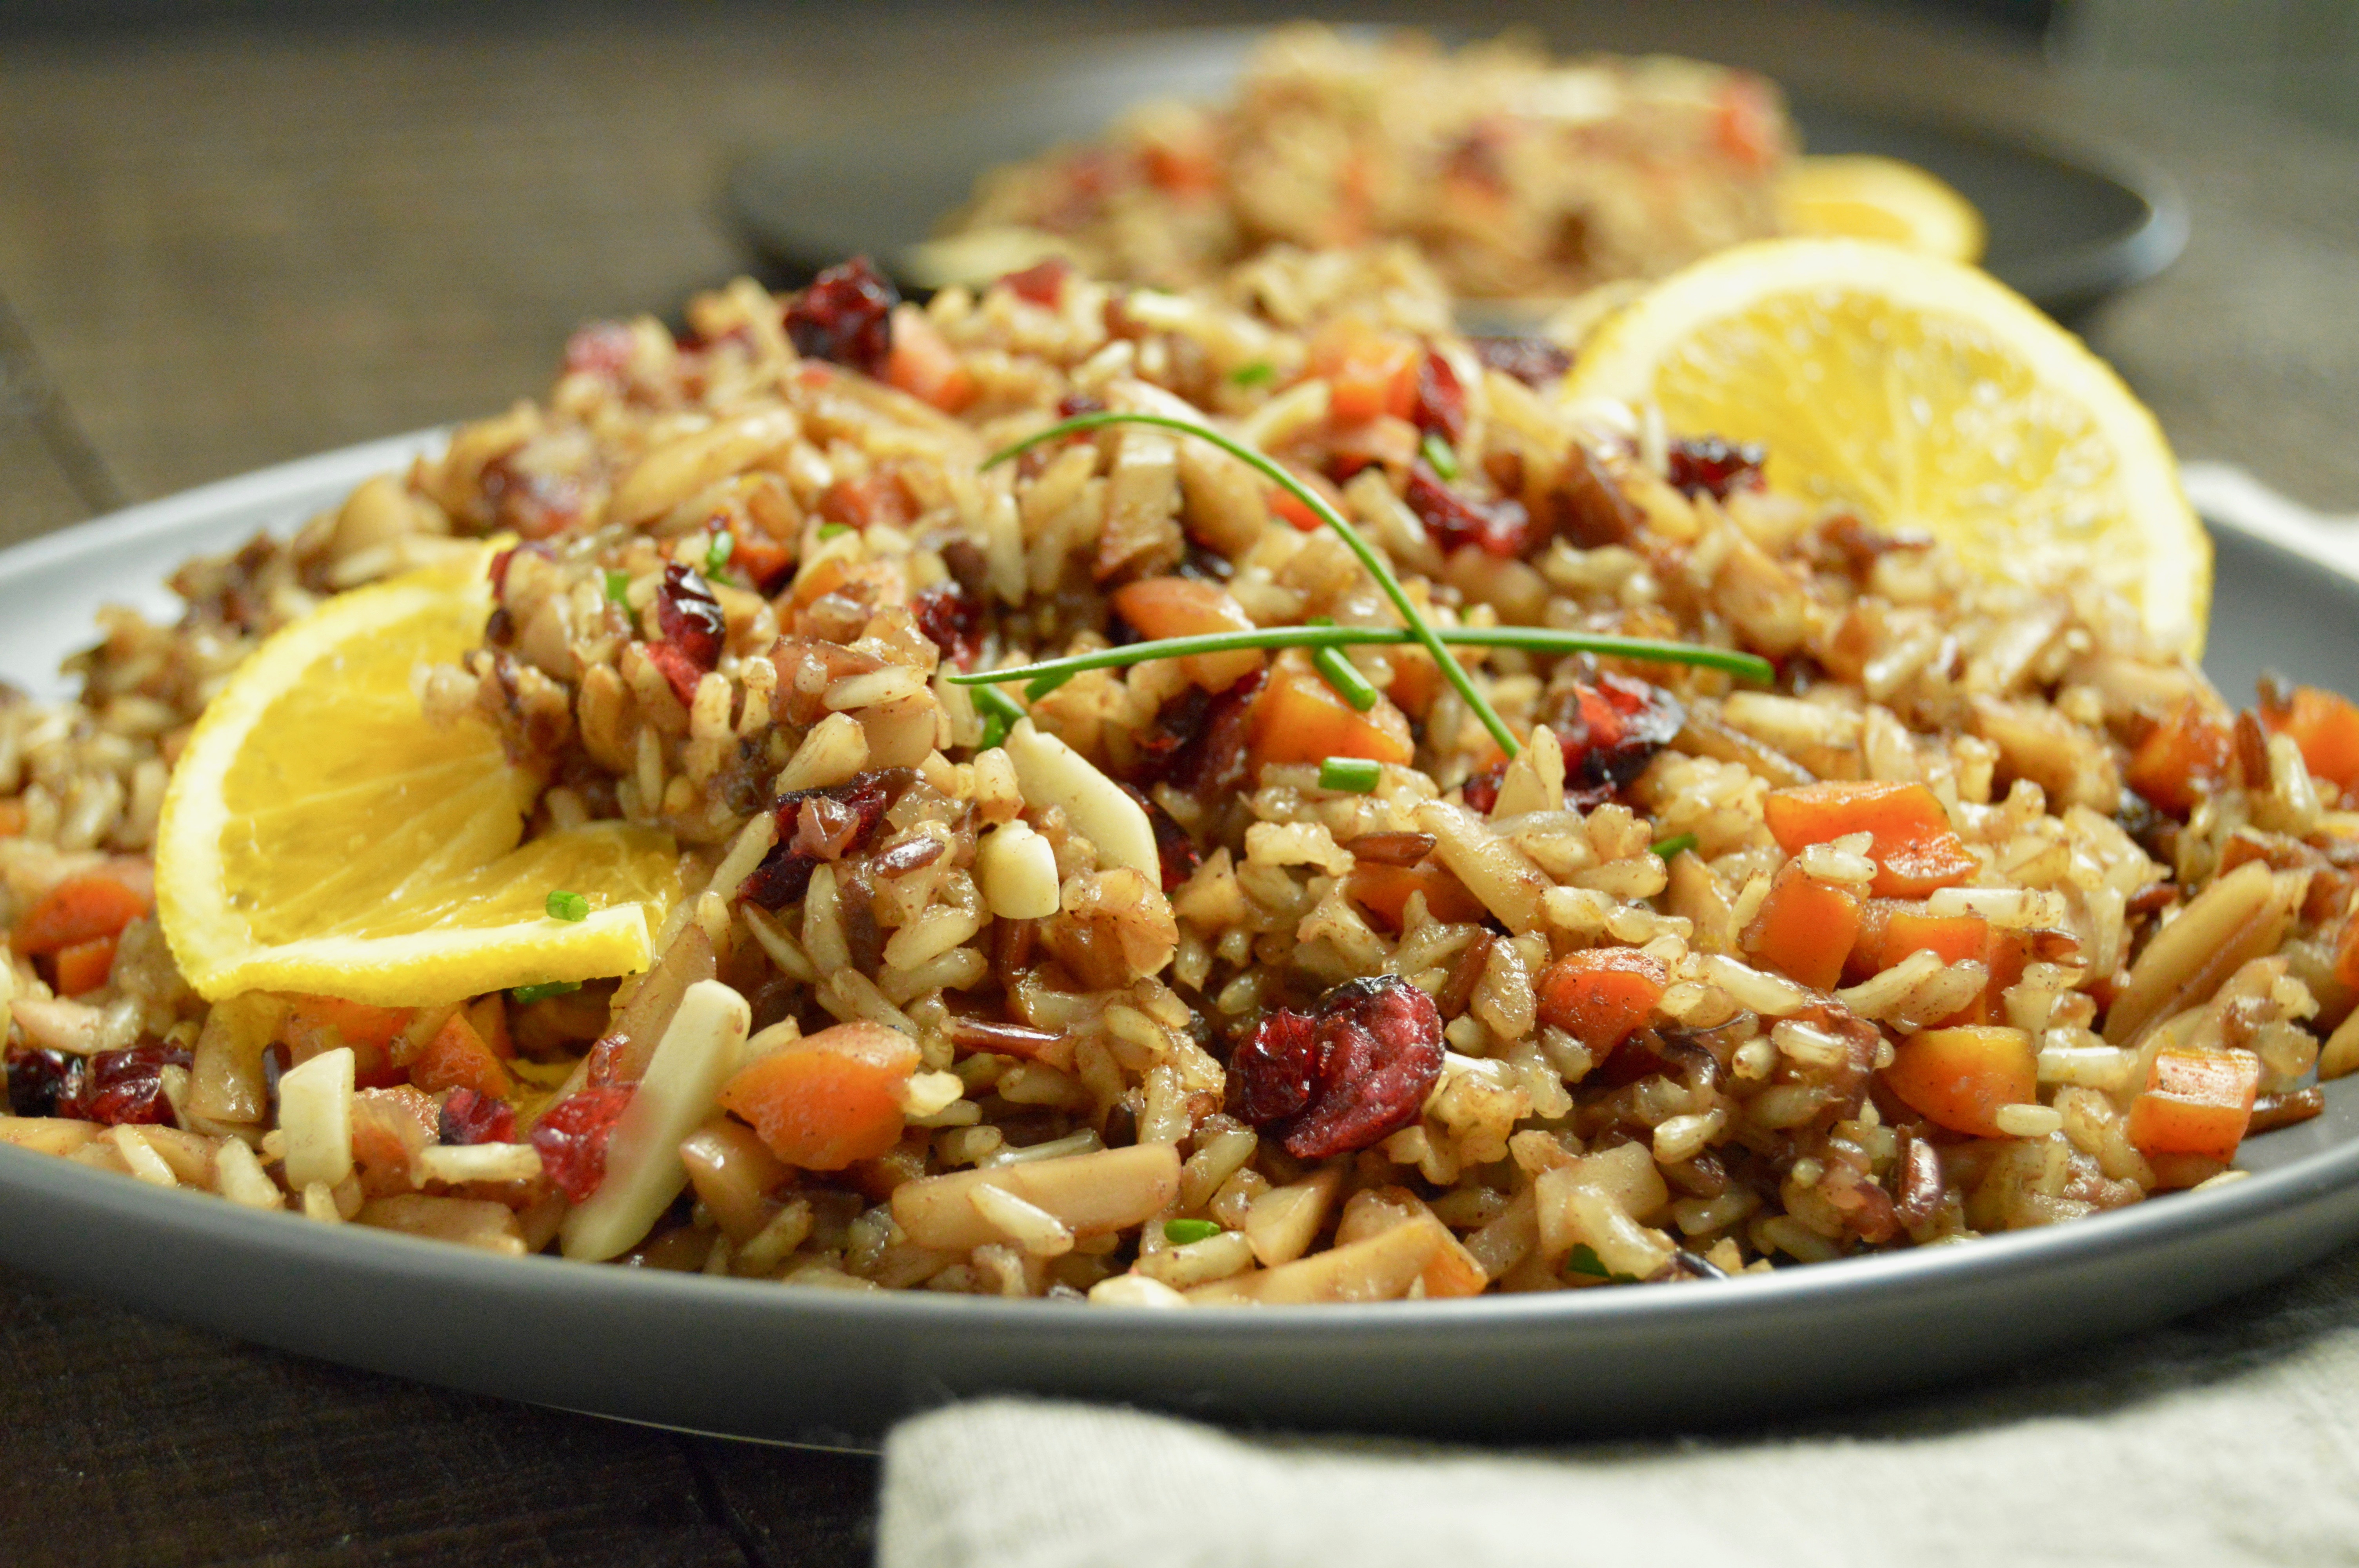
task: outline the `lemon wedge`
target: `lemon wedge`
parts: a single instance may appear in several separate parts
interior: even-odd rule
[[[1913,164],[1874,155],[1807,156],[1794,160],[1779,179],[1776,196],[1781,227],[1790,235],[1877,240],[1958,262],[1978,262],[1985,245],[1985,227],[1978,210],[1949,184]]]
[[[1974,268],[1873,243],[1838,240],[1772,240],[1732,248],[1667,278],[1597,330],[1568,376],[1565,395],[1656,405],[1672,431],[1763,444],[1769,488],[1853,511],[1886,530],[1922,529],[1947,542],[1969,568],[1993,579],[2051,587],[2094,579],[2121,592],[2163,644],[2200,654],[2211,592],[2212,546],[2180,489],[2176,462],[2154,418],[2106,365],[2020,297]]]
[[[488,546],[456,560],[333,598],[269,638],[236,672],[197,724],[167,788],[158,830],[155,875],[159,921],[175,958],[194,989],[210,1000],[256,989],[310,991],[386,1006],[440,1003],[513,986],[624,975],[647,966],[652,932],[679,896],[676,849],[668,833],[608,822],[546,835],[518,846],[536,782],[509,762],[491,725],[472,714],[449,726],[429,721],[412,678],[421,665],[453,662],[479,643],[491,604]],[[577,921],[549,915],[549,892],[581,893],[589,912]]]

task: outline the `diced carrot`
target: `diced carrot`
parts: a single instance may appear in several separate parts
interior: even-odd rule
[[[19,836],[24,832],[27,820],[27,809],[20,798],[0,799],[0,838]]]
[[[470,1022],[493,1054],[504,1061],[513,1059],[516,1054],[506,1013],[506,999],[503,993],[493,992],[469,1002],[465,1010]]]
[[[919,307],[904,304],[892,312],[891,344],[882,378],[889,384],[946,412],[956,413],[973,401],[977,387],[971,373],[958,362],[957,355]]]
[[[354,1051],[356,1086],[369,1088],[386,1087],[408,1081],[407,1066],[393,1061],[393,1043],[411,1021],[413,1010],[384,1008],[327,996],[294,995],[278,1030],[278,1040],[287,1045],[293,1065],[300,1065],[323,1052],[346,1045]]]
[[[1632,948],[1594,948],[1571,953],[1544,970],[1538,986],[1538,1017],[1542,1022],[1566,1030],[1600,1061],[1648,1020],[1669,983],[1669,973],[1658,960]]]
[[[1147,146],[1143,156],[1148,179],[1161,189],[1175,194],[1203,194],[1219,189],[1222,169],[1210,146],[1197,145],[1176,146],[1163,143]]]
[[[490,1098],[509,1098],[516,1088],[505,1066],[473,1027],[463,1010],[454,1012],[409,1067],[409,1080],[416,1087],[429,1094],[463,1087]]]
[[[1932,916],[1921,903],[1872,898],[1864,909],[1860,932],[1844,971],[1846,979],[1855,984],[1920,951],[1931,951],[1946,964],[1978,962],[1985,966],[1990,979],[1975,1000],[1948,1018],[1936,1021],[1936,1027],[2004,1022],[2004,991],[2020,980],[2030,949],[2025,933],[1995,928],[1975,914]]]
[[[1949,825],[1947,816],[1933,791],[1920,784],[1834,781],[1773,790],[1765,800],[1768,829],[1788,853],[1863,831],[1871,835],[1868,855],[1878,867],[1872,891],[1884,897],[1918,897],[1966,880],[1979,865]]]
[[[732,520],[728,526],[734,541],[726,568],[727,574],[734,579],[765,594],[774,590],[778,579],[792,566],[792,557],[788,547],[753,524]]]
[[[93,872],[65,879],[37,902],[9,934],[12,949],[22,955],[52,955],[68,946],[120,935],[124,928],[147,913],[152,899],[110,875]]]
[[[1233,596],[1217,583],[1178,576],[1140,579],[1119,587],[1111,597],[1112,607],[1127,624],[1150,640],[1255,630],[1255,623]],[[1266,655],[1256,648],[1223,654],[1192,655],[1178,661],[1181,673],[1206,691],[1221,692],[1262,667]]]
[[[1720,148],[1737,163],[1752,169],[1766,169],[1776,160],[1779,150],[1775,107],[1761,85],[1750,77],[1731,76],[1721,88],[1716,107],[1715,134]]]
[[[1994,1119],[2002,1106],[2037,1101],[2037,1057],[2030,1036],[2024,1031],[2000,1026],[1974,1025],[1929,1031],[1908,1038],[1896,1047],[1895,1061],[1881,1074],[1884,1084],[1904,1102],[1945,1129],[1979,1137],[2006,1137]]]
[[[723,1086],[718,1098],[723,1108],[749,1122],[771,1152],[787,1164],[807,1170],[835,1171],[883,1155],[898,1142],[905,1123],[900,1094],[921,1060],[914,1040],[874,1023],[856,1022],[832,1027],[745,1066]]]
[[[1386,693],[1412,719],[1422,720],[1445,682],[1434,659],[1421,648],[1399,646],[1387,651],[1394,675]]]
[[[1350,425],[1385,415],[1410,418],[1415,406],[1415,373],[1422,351],[1416,341],[1378,332],[1358,318],[1337,318],[1322,328],[1310,347],[1310,371],[1330,384],[1330,416],[1337,425]]]
[[[1266,503],[1271,511],[1301,533],[1315,533],[1325,525],[1322,518],[1310,506],[1289,492],[1272,487],[1266,495]]]
[[[1755,917],[1741,936],[1741,946],[1756,962],[1779,971],[1804,985],[1821,989],[1832,989],[1841,979],[1844,961],[1852,950],[1861,925],[1861,897],[1851,888],[1821,881],[1804,873],[1798,863],[1788,862],[1778,873]]]
[[[60,948],[53,957],[57,992],[67,997],[79,996],[101,988],[109,977],[118,945],[118,938],[111,935],[96,937]]]
[[[1330,756],[1363,757],[1387,763],[1407,764],[1414,759],[1415,746],[1406,718],[1387,700],[1381,698],[1365,713],[1357,712],[1318,674],[1301,650],[1290,650],[1280,657],[1253,709],[1247,752],[1255,770],[1277,762],[1318,762]]]
[[[2144,1154],[2193,1155],[2224,1162],[2233,1159],[2249,1125],[2257,1092],[2261,1063],[2253,1054],[2241,1051],[2165,1047],[2157,1053],[2146,1088],[2132,1102],[2128,1130],[2129,1141]]]
[[[2183,701],[2136,747],[2125,773],[2125,783],[2160,809],[2183,817],[2226,773],[2234,749],[2230,723],[2190,697]]]
[[[1487,911],[1449,870],[1429,861],[1403,868],[1366,862],[1356,867],[1345,882],[1345,893],[1382,928],[1397,934],[1403,927],[1407,903],[1411,894],[1423,893],[1430,916],[1446,924],[1481,921]]]
[[[2259,713],[2262,723],[2271,731],[2290,736],[2298,743],[2310,773],[2330,780],[2345,792],[2359,788],[2359,706],[2337,694],[2307,686],[2295,688],[2283,707],[2264,702]]]
[[[799,611],[830,593],[842,593],[853,599],[865,599],[876,606],[905,603],[908,589],[903,568],[896,561],[878,559],[850,560],[841,555],[828,555],[806,563],[792,585],[788,603]]]
[[[911,521],[915,514],[907,492],[895,474],[881,468],[861,475],[836,479],[821,494],[817,508],[823,519],[863,529],[877,522],[896,525]]]
[[[2355,912],[2344,925],[2338,939],[2332,971],[2334,978],[2351,991],[2359,992],[2359,912]]]

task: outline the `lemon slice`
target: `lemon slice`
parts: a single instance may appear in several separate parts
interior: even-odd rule
[[[209,1000],[259,988],[323,993],[381,1005],[429,1005],[523,984],[581,980],[633,972],[648,964],[651,930],[679,896],[675,846],[667,833],[603,823],[518,843],[536,783],[508,762],[491,725],[472,715],[448,727],[429,722],[412,680],[421,664],[452,662],[479,644],[491,603],[485,550],[333,599],[268,639],[237,671],[198,723],[168,785],[158,829],[156,866],[158,916],[174,957],[192,986]],[[579,921],[549,917],[545,903],[553,890],[583,894],[590,913]]]
[[[1794,160],[1778,180],[1777,199],[1780,225],[1788,233],[1803,236],[1844,237],[1881,241],[1954,261],[1971,263],[1980,259],[1985,244],[1985,225],[1977,209],[1954,189],[1922,168],[1897,159],[1871,155],[1810,156]]]
[[[1734,247],[1669,277],[1599,329],[1568,376],[1566,395],[1656,404],[1671,431],[1763,444],[1771,489],[1847,508],[1886,530],[1922,528],[1948,543],[1969,568],[1993,579],[2050,587],[2093,579],[2121,592],[2163,644],[2200,654],[2211,589],[2212,546],[2180,489],[2176,462],[2154,418],[2104,363],[2018,296],[1973,268],[1868,242],[1779,239]]]

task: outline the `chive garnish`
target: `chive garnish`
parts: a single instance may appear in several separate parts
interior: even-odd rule
[[[1166,1221],[1164,1227],[1165,1239],[1175,1245],[1185,1245],[1207,1239],[1221,1234],[1223,1227],[1216,1222],[1207,1219],[1178,1218]]]
[[[977,750],[988,750],[1001,744],[1015,723],[1027,716],[1024,707],[997,687],[984,685],[973,687],[972,698],[983,719],[983,734]]]
[[[825,542],[853,532],[852,526],[846,524],[832,522],[821,524],[818,532],[819,541]]]
[[[1652,845],[1651,852],[1668,861],[1680,853],[1696,848],[1699,840],[1694,833],[1690,832],[1669,837]]]
[[[1093,669],[1123,667],[1141,662],[1251,649],[1323,648],[1366,644],[1397,645],[1422,642],[1414,633],[1405,628],[1304,625],[1272,627],[1142,642],[991,671],[948,674],[951,683],[981,687],[1053,676],[1063,677]],[[1713,669],[1764,685],[1774,679],[1774,667],[1759,655],[1708,645],[1540,627],[1509,626],[1484,627],[1441,626],[1433,629],[1440,643],[1459,645],[1515,648],[1548,655],[1577,653]],[[1456,660],[1444,658],[1444,666],[1455,666]]]
[[[1372,794],[1380,779],[1381,765],[1373,759],[1345,756],[1330,756],[1322,761],[1318,781],[1321,788],[1341,792],[1361,794]]]
[[[603,574],[605,598],[611,602],[618,604],[625,603],[630,581],[629,573],[620,569],[607,569]]]
[[[557,996],[570,994],[581,989],[581,981],[553,981],[514,988],[509,992],[511,999],[519,1005],[529,1005]]]
[[[545,911],[550,918],[570,922],[580,922],[585,920],[591,913],[589,899],[582,893],[561,890],[551,890],[545,899]]]
[[[1449,440],[1438,432],[1427,432],[1420,442],[1420,454],[1438,477],[1446,481],[1457,480],[1461,470],[1459,459]]]
[[[735,543],[734,533],[725,530],[712,535],[703,558],[703,571],[708,579],[721,577],[734,550]]]
[[[1615,1283],[1636,1283],[1636,1276],[1609,1271],[1592,1246],[1586,1243],[1579,1243],[1572,1248],[1566,1263],[1566,1271],[1571,1273],[1603,1280]]]
[[[1313,655],[1314,665],[1333,689],[1355,710],[1364,713],[1374,708],[1379,697],[1377,690],[1337,646],[1318,647]]]
[[[1271,458],[1229,436],[1193,421],[1144,412],[1108,410],[1079,416],[1055,424],[986,458],[981,467],[987,469],[1040,444],[1109,426],[1129,424],[1158,427],[1201,438],[1252,468],[1311,510],[1343,540],[1397,611],[1414,639],[1425,647],[1451,685],[1508,758],[1517,755],[1521,748],[1507,725],[1478,688],[1469,672],[1447,654],[1440,637],[1381,556],[1327,500]],[[1332,634],[1341,628],[1313,629]]]

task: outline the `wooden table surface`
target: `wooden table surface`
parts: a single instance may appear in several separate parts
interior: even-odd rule
[[[1257,10],[1166,4],[1122,12],[1069,5],[962,12],[908,5],[827,14],[679,6],[492,27],[454,7],[402,28],[252,24],[0,36],[0,543],[197,483],[368,438],[484,413],[542,388],[564,336],[584,319],[674,307],[746,265],[718,213],[717,176],[730,148],[989,92],[1056,39],[1112,26],[1257,17]],[[868,1559],[875,1474],[872,1461],[726,1444],[525,1408],[304,1361],[157,1322],[0,1272],[0,1562],[836,1564]],[[1484,26],[1525,15],[1562,46],[1679,49],[1765,68],[1797,85],[2119,141],[2169,172],[2190,197],[2194,236],[2176,268],[2082,325],[2156,410],[2183,456],[2237,460],[2295,497],[2337,511],[2359,510],[2359,159],[2352,144],[2149,80],[2060,77],[2022,46],[1928,26],[1896,12],[1680,1],[1645,7],[1522,4],[1464,9]]]

